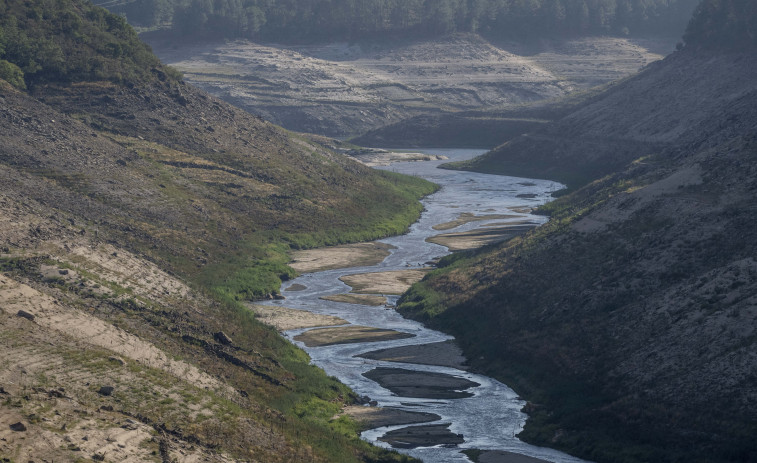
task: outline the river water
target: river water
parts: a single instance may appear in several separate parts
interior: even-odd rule
[[[502,223],[503,219],[475,222],[444,232],[433,230],[432,225],[453,221],[463,212],[479,215],[502,214],[521,216],[510,220],[517,221],[525,219],[542,223],[546,218],[514,212],[513,209],[537,206],[549,200],[551,193],[563,187],[556,182],[437,169],[445,161],[395,163],[385,169],[425,178],[442,186],[439,191],[423,200],[425,211],[407,234],[383,240],[397,248],[381,263],[374,266],[332,270],[303,275],[284,284],[281,291],[288,299],[269,303],[320,314],[335,315],[353,324],[413,333],[415,337],[399,340],[308,348],[292,338],[306,330],[291,330],[284,335],[308,352],[314,363],[349,386],[359,395],[367,395],[381,406],[401,408],[410,411],[434,413],[442,417],[441,421],[427,424],[449,423],[451,432],[464,435],[465,443],[452,448],[440,446],[399,451],[432,463],[463,462],[470,461],[460,451],[468,448],[509,451],[557,463],[575,463],[581,460],[551,449],[533,446],[522,442],[515,437],[523,427],[527,416],[519,411],[525,405],[509,387],[491,378],[452,368],[370,360],[354,357],[359,354],[379,349],[444,341],[452,337],[403,318],[392,309],[326,301],[318,298],[323,296],[350,292],[350,288],[339,280],[340,276],[361,273],[416,268],[436,258],[449,254],[446,247],[426,242],[426,238],[437,234],[470,230],[495,222]],[[399,397],[361,375],[377,367],[385,367],[444,373],[468,379],[481,385],[466,391],[474,393],[472,397],[446,400]],[[447,156],[450,161],[464,160],[483,153],[479,150],[459,150],[439,149],[419,151]],[[377,439],[389,431],[408,426],[404,425],[376,429],[364,432],[361,437],[377,445],[390,447]],[[307,289],[300,291],[285,291],[292,284],[304,285]],[[389,303],[394,304],[398,297],[389,295]]]

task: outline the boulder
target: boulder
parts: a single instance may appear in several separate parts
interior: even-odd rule
[[[17,422],[9,426],[12,431],[18,432],[22,432],[27,431],[27,427],[21,422]]]
[[[121,366],[125,365],[125,361],[121,358],[116,356],[111,356],[110,358],[109,356],[109,361],[116,363]]]
[[[17,313],[17,316],[28,319],[28,320],[33,321],[35,318],[36,317],[32,314],[23,310],[19,310]]]
[[[225,345],[229,345],[233,344],[233,342],[231,338],[226,334],[222,331],[218,332],[214,334],[214,339],[218,342]]]

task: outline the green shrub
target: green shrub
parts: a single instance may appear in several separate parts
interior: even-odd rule
[[[24,79],[24,73],[18,66],[5,60],[0,59],[0,79],[4,80],[16,88],[22,90],[26,90],[26,85]]]

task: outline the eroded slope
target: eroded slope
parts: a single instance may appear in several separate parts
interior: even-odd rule
[[[188,46],[157,42],[153,44],[161,58],[185,72],[187,79],[208,91],[267,119],[291,129],[334,136],[356,135],[416,115],[518,104],[561,96],[568,92],[627,76],[650,62],[662,58],[661,50],[668,51],[667,40],[644,42],[620,39],[584,39],[566,42],[549,42],[528,46],[514,43],[495,45],[474,34],[459,34],[431,41],[293,46],[260,45],[241,41],[224,44]]]
[[[501,378],[532,401],[526,410],[531,416],[522,437],[534,442],[556,446],[595,461],[751,461],[757,453],[753,444],[757,365],[755,346],[757,277],[754,193],[757,189],[757,89],[752,78],[757,60],[752,52],[687,48],[635,77],[601,94],[537,134],[511,142],[473,165],[477,169],[496,168],[496,172],[551,177],[588,185],[540,209],[553,217],[547,225],[494,251],[445,261],[448,265],[405,295],[400,310],[456,334],[475,367]]]

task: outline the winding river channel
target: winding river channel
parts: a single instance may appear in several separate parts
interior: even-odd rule
[[[286,331],[285,335],[307,351],[314,363],[349,386],[361,396],[368,396],[380,406],[436,414],[442,418],[438,422],[424,424],[448,424],[449,431],[463,436],[464,443],[397,449],[430,463],[467,462],[463,449],[499,450],[558,463],[574,463],[580,460],[560,452],[523,443],[516,437],[525,423],[526,415],[521,412],[524,402],[507,386],[491,378],[450,367],[391,362],[361,358],[356,355],[387,348],[434,343],[451,339],[448,335],[427,328],[417,322],[405,319],[394,310],[385,306],[370,306],[327,301],[320,297],[351,292],[351,288],[338,279],[344,275],[418,268],[433,260],[449,253],[446,247],[428,242],[426,238],[443,233],[431,227],[458,219],[462,213],[501,217],[465,223],[444,233],[462,232],[505,222],[544,222],[545,218],[528,214],[527,209],[546,202],[552,193],[563,186],[554,182],[438,169],[438,165],[446,161],[396,162],[385,169],[426,178],[442,186],[439,191],[423,200],[425,211],[407,234],[381,241],[395,247],[384,261],[374,266],[332,270],[305,274],[284,284],[282,291],[287,300],[267,303],[311,312],[339,317],[353,324],[397,331],[415,336],[404,339],[311,347],[293,339],[307,329]],[[381,367],[444,374],[466,379],[478,384],[466,390],[468,397],[452,398],[428,398],[396,395],[362,374]],[[441,150],[422,150],[428,154],[444,155],[452,161],[467,159],[482,153],[477,150]],[[379,439],[388,432],[410,426],[406,424],[369,430],[362,434],[364,439],[384,447],[391,447]],[[388,296],[388,306],[396,304],[397,296]],[[287,291],[293,284],[306,289],[298,291]]]

